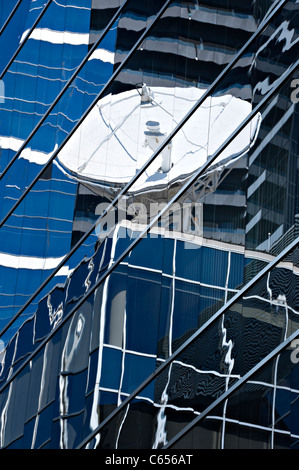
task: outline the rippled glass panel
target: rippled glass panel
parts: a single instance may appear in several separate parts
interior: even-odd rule
[[[199,171],[287,71],[297,58],[294,54],[296,41],[291,35],[296,27],[295,2],[288,2],[283,11],[241,58],[194,114],[119,199],[118,205],[93,228],[95,222],[163,143],[205,91],[208,86],[256,29],[266,11],[257,3],[253,13],[246,3],[232,18],[230,9],[190,2],[189,6],[173,3],[133,54],[69,141],[0,230],[2,246],[1,265],[4,280],[10,287],[4,289],[2,322],[3,327],[15,312],[23,311],[1,339],[1,447],[70,448],[77,446],[118,406],[247,282],[296,238],[296,215],[298,207],[297,137],[295,133],[298,111],[293,92],[298,75],[294,73],[275,95],[203,172]],[[290,258],[202,333],[196,341],[122,410],[88,446],[103,448],[160,447],[224,392],[297,327],[296,258]],[[104,84],[105,67],[96,67],[104,61],[112,76],[148,25],[156,19],[151,6],[133,2],[109,33],[114,43],[113,62],[106,42],[84,67],[47,124],[53,127],[58,147]],[[8,212],[48,159],[51,152],[46,154],[44,161],[31,161],[34,152],[31,148],[25,163],[27,173],[19,171],[19,187],[12,178],[22,158],[16,161],[4,178],[5,194],[3,216]],[[25,302],[88,230],[89,235],[35,299],[22,311]],[[26,405],[14,427],[10,416],[21,389]],[[155,225],[155,218],[175,196],[177,200]],[[207,425],[214,439],[221,426],[212,422]],[[101,31],[96,14],[91,19],[92,30]],[[51,146],[51,138],[45,141],[41,132],[34,138]],[[145,230],[149,232],[139,244],[135,243]],[[214,38],[206,24],[214,26]],[[271,334],[265,334],[265,322]]]
[[[0,75],[2,79],[5,72],[9,66],[12,57],[22,48],[25,38],[37,20],[45,13],[46,1],[39,0],[33,3],[29,0],[24,0],[20,2],[13,0],[2,0],[0,6],[0,31],[1,29],[0,42],[1,53],[0,62]],[[12,17],[11,15],[15,7],[17,7]]]
[[[170,286],[174,263],[181,287],[180,302],[175,306],[180,323],[193,322],[192,316],[182,313],[181,305],[185,305],[185,285],[192,282],[196,297],[196,290],[201,292],[200,309],[206,312],[207,318],[236,292],[251,276],[272,259],[275,253],[269,253],[268,249],[246,250],[246,222],[248,189],[248,162],[260,147],[256,147],[257,138],[264,130],[264,120],[268,118],[269,109],[287,106],[290,121],[293,119],[294,104],[287,96],[295,74],[260,113],[252,118],[246,128],[211,163],[211,167],[195,180],[196,173],[244,118],[248,117],[252,106],[247,102],[231,96],[216,93],[205,101],[175,136],[172,141],[144,172],[135,178],[135,183],[118,202],[117,206],[100,222],[57,275],[62,284],[55,287],[58,279],[53,278],[41,294],[39,309],[32,303],[26,310],[25,319],[35,311],[37,317],[46,306],[47,315],[61,317],[66,313],[77,278],[81,279],[81,286],[74,298],[78,298],[94,285],[101,256],[112,258],[103,265],[103,270],[110,266],[142,233],[147,226],[176,194],[193,178],[194,183],[164,215],[157,226],[151,230],[150,242],[155,248],[148,248],[149,257],[146,261],[146,269],[168,274],[167,282]],[[109,186],[107,181],[96,186],[80,183],[73,228],[75,232],[92,228],[92,224],[121,189]],[[46,241],[48,254],[53,253],[51,260],[46,258],[49,273],[61,261],[69,243],[67,227],[67,201],[70,200],[69,213],[73,210],[74,193],[77,187],[74,181],[59,180],[57,167],[57,177],[48,181],[52,199],[58,193],[53,210],[57,209],[62,192],[64,197],[65,231],[52,229],[53,237]],[[65,156],[72,155],[84,142],[85,126],[81,128],[79,135],[75,134],[63,152]],[[25,207],[31,207],[31,221],[37,209],[35,187],[21,204],[19,217],[24,217]],[[136,109],[138,117],[146,120],[153,108],[156,113],[155,97],[154,104],[140,101]],[[150,156],[154,148],[150,147],[159,133],[151,129],[145,131],[142,146]],[[280,113],[272,114],[273,131],[267,138],[277,139],[276,123],[280,124]],[[186,92],[194,92],[194,88],[182,88],[179,95],[171,98],[184,104]],[[110,141],[114,136],[114,130],[107,138],[107,144],[116,146],[115,155],[120,151],[120,140]],[[110,95],[105,98],[101,109],[104,113],[106,102],[112,120],[112,99]],[[6,235],[11,232],[10,220],[1,228],[8,244],[12,239]],[[163,164],[171,154],[171,168],[167,171],[160,170]],[[28,253],[36,243],[28,229]],[[12,326],[7,341],[22,322],[20,317]],[[166,249],[159,239],[163,240],[165,236],[171,239],[179,239],[181,243],[165,242]],[[209,133],[208,147],[192,141],[197,137],[199,142],[205,139]],[[194,144],[194,151],[183,152],[187,145]],[[191,311],[198,304],[197,300],[190,301]],[[92,155],[82,167],[86,169],[92,161]],[[203,132],[197,132],[199,122],[203,123]],[[40,197],[40,215],[45,204]],[[124,121],[134,120],[129,112]],[[115,172],[113,164],[110,170],[105,166],[112,176]],[[139,94],[135,91],[134,99],[139,101]],[[134,266],[140,265],[137,254]],[[36,275],[42,276],[37,264]],[[33,287],[33,279],[26,279]],[[87,154],[82,146],[82,156]],[[100,161],[95,159],[96,169]],[[89,135],[89,124],[85,128]],[[158,257],[152,256],[154,249]],[[108,155],[114,155],[111,148]],[[25,234],[21,239],[24,245]],[[50,197],[47,191],[45,197]],[[46,276],[45,268],[42,274]],[[222,135],[218,138],[221,129]]]
[[[179,437],[173,445],[172,449],[193,448],[234,449],[298,449],[298,427],[296,418],[298,402],[298,339],[294,339],[280,354],[274,356],[272,360],[242,385],[225,401],[220,405],[216,406],[202,421],[195,424],[193,428]]]
[[[223,315],[219,315],[186,345],[154,379],[146,381],[142,388],[116,415],[87,445],[102,448],[162,448],[208,407],[210,406],[282,343],[298,330],[298,312],[296,308],[299,289],[295,287],[298,268],[298,248],[280,263],[226,310]],[[270,445],[271,418],[273,414],[263,398],[270,389],[273,398],[273,387],[264,374],[262,379],[250,379],[243,387],[245,393],[236,392],[223,403],[219,418],[217,418],[219,411],[211,414],[211,419],[206,418],[201,432],[202,440],[197,442],[197,430],[188,438],[189,446],[196,448],[221,447],[222,435],[229,435],[227,447],[233,446],[235,441],[239,439],[240,447],[244,436],[233,430],[234,426],[239,426],[243,429],[252,424],[253,432],[269,435],[268,441],[264,436],[262,446]],[[284,402],[288,387],[285,377],[297,362],[298,344],[294,340],[292,348],[278,358],[270,370],[281,393],[275,393],[275,406],[281,409],[282,418],[275,421],[277,430],[285,430],[285,420],[293,421],[287,412],[292,401]],[[107,417],[112,410],[103,401],[103,418]],[[151,428],[145,435],[140,431],[145,420]],[[164,363],[157,356],[157,367]],[[120,404],[115,395],[115,406]],[[110,391],[110,403],[114,395]],[[298,390],[293,382],[294,393]],[[122,399],[126,398],[127,394],[123,392]],[[270,289],[273,297],[269,298]],[[244,402],[246,396],[249,403]],[[170,341],[169,337],[164,341]]]
[[[155,149],[155,129],[147,128],[146,123],[152,123],[158,112],[170,131],[203,93],[199,88],[185,87],[158,91],[150,105],[143,101],[141,89],[128,91],[127,106],[132,101],[133,107],[121,127],[118,120],[119,94],[104,97],[100,112],[101,120],[96,126],[100,125],[102,120],[103,136],[95,132],[92,122],[97,122],[96,109],[90,115],[53,164],[46,172],[2,228],[4,252],[9,253],[7,263],[18,266],[22,259],[19,254],[24,258],[24,269],[27,259],[34,254],[37,259],[36,280],[31,276],[29,287],[20,271],[13,270],[14,282],[10,282],[11,286],[25,281],[25,286],[17,289],[16,304],[11,311],[17,312],[24,298],[25,291],[33,293],[34,289],[63,258],[63,254],[68,252],[70,245],[74,245],[80,237],[92,224],[125,183],[129,181]],[[220,141],[214,139],[221,127],[221,120],[227,122],[235,109],[242,110],[245,117],[251,108],[248,102],[229,94],[223,96],[227,101],[225,109],[221,91],[221,98],[216,95],[205,102],[191,120],[175,138],[174,143],[178,150],[177,155],[167,147],[162,158],[158,156],[152,166],[140,176],[131,190],[118,206],[117,219],[134,219],[137,211],[150,209],[152,217],[174,192],[177,184],[185,181],[200,165],[213,150],[211,144],[207,147],[204,141],[206,133],[210,133],[209,140],[216,148]],[[188,211],[194,211],[192,204],[196,203],[196,230],[207,238],[216,238],[240,245],[244,244],[245,204],[247,165],[246,159],[233,160],[225,170],[221,167],[196,184],[186,200],[186,218],[188,226]],[[125,135],[129,132],[136,119],[145,121],[141,130],[141,141],[135,139],[131,153],[128,148],[123,149]],[[3,205],[4,213],[21,196],[17,185],[6,185],[7,196]],[[80,173],[87,175],[79,182],[67,176],[61,165],[68,166],[75,164],[74,157],[77,153]],[[124,157],[120,182],[114,181],[117,162],[112,155]],[[198,121],[204,123],[198,142],[192,142],[187,134],[194,134]],[[103,229],[99,226],[90,238],[88,255],[92,254],[94,241]],[[249,61],[244,56],[233,69],[248,68]],[[246,135],[244,141],[240,140],[230,152],[244,150]],[[135,148],[144,157],[139,163],[132,159]],[[259,124],[258,118],[252,123],[252,136],[256,135]],[[185,155],[179,152],[186,144],[195,146]],[[85,246],[75,255],[80,262],[86,251]],[[116,122],[116,128],[111,132],[107,126],[109,120]],[[167,172],[160,171],[164,160],[164,165],[171,164],[171,169]],[[136,222],[147,222],[142,211]],[[212,109],[216,117],[220,112],[217,126],[213,121]],[[77,265],[77,261],[63,271],[67,273]],[[104,140],[93,157],[93,151],[100,143],[98,139]],[[232,122],[226,133],[227,136],[236,123]],[[167,134],[159,131],[161,143]],[[11,307],[11,301],[7,297],[7,312]],[[22,219],[23,223],[22,238],[19,233]],[[226,86],[221,82],[218,89],[222,89]],[[96,176],[98,171],[104,171],[103,175]],[[167,161],[171,152],[173,161]],[[108,153],[111,166],[106,161]],[[150,197],[144,196],[145,188]],[[155,202],[151,204],[152,192]],[[49,215],[45,216],[46,205]],[[43,273],[38,268],[44,266]],[[89,171],[93,179],[88,178]],[[63,197],[63,206],[59,203]],[[128,208],[128,213],[122,214]],[[135,111],[134,99],[137,107]],[[108,220],[108,229],[111,224]]]
[[[164,284],[165,292],[161,293],[161,273],[151,273],[149,269],[134,268],[132,254],[96,291],[93,297],[84,302],[69,320],[65,321],[27,364],[20,376],[18,369],[26,353],[21,336],[24,332],[24,325],[15,339],[11,358],[4,356],[2,362],[2,398],[8,388],[11,392],[3,403],[3,440],[8,444],[13,438],[6,429],[6,416],[16,399],[11,393],[22,393],[22,400],[27,400],[28,420],[55,399],[53,423],[55,429],[52,443],[54,447],[68,448],[77,445],[138,387],[181,345],[191,332],[180,327],[180,317],[175,316],[173,299],[182,294],[174,274],[171,285]],[[205,326],[205,315],[198,315],[195,331],[202,326],[202,332],[153,380],[97,435],[90,445],[104,448],[161,447],[225,392],[298,328],[298,287],[296,283],[298,267],[298,249],[296,249],[225,311],[223,315],[217,315],[209,325]],[[22,386],[19,392],[16,385],[27,369],[32,386]],[[184,291],[186,301],[193,299],[195,293],[193,288]],[[37,338],[43,340],[40,322],[35,331]],[[142,429],[147,421],[147,433],[138,432],[139,423]],[[75,417],[81,424],[74,429]],[[163,295],[168,297],[168,304],[162,301]],[[13,436],[18,432],[13,425]],[[16,371],[16,378],[9,378]]]
[[[2,229],[3,253],[8,256],[8,263],[2,262],[2,267],[10,280],[3,290],[5,294],[4,299],[5,319],[12,317],[11,313],[17,311],[28,295],[33,293],[50,271],[61,261],[63,254],[67,254],[76,236],[77,220],[73,221],[74,211],[80,209],[74,207],[76,199],[80,199],[82,188],[78,188],[77,179],[66,173],[57,158],[53,165],[49,165],[25,199]],[[14,206],[32,180],[42,169],[51,154],[57,149],[58,145],[68,134],[72,128],[113,73],[116,30],[117,23],[111,27],[67,91],[33,138],[35,144],[27,146],[11,168],[1,179],[2,197],[2,218]],[[148,24],[146,18],[150,14],[149,25],[155,18],[157,11],[161,6],[160,2],[137,7],[129,1],[124,14],[132,15],[137,8],[142,16],[142,29],[137,33],[141,35]],[[26,264],[31,259],[34,273],[30,279],[18,270],[22,258]],[[7,162],[6,158],[5,141],[10,146],[14,139],[2,137],[2,162],[4,171]],[[80,7],[74,5],[69,8],[64,8],[72,21],[80,14]],[[80,19],[83,25],[89,29],[90,17],[83,17],[91,12],[85,7]],[[60,52],[64,53],[63,44],[49,41],[49,47],[60,47]],[[73,67],[63,81],[62,87],[75,71]],[[45,66],[47,71],[56,70],[53,64]],[[36,89],[39,95],[43,90],[49,93],[49,88]],[[58,79],[51,77],[51,83],[55,85]],[[48,61],[51,55],[49,51],[45,55]],[[86,53],[88,44],[84,45],[84,53]],[[109,15],[116,13],[114,8]],[[46,46],[48,41],[41,41]],[[65,38],[62,31],[61,40]],[[74,50],[79,47],[75,43]],[[9,100],[5,99],[6,107]],[[93,32],[93,42],[96,37]],[[23,131],[25,126],[19,126]],[[85,219],[83,214],[79,219]],[[71,35],[69,40],[75,38]],[[19,147],[11,150],[17,151]],[[61,60],[54,56],[55,60]],[[9,267],[13,268],[8,272]],[[49,102],[49,107],[53,96]]]

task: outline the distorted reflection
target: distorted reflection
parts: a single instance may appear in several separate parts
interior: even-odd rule
[[[196,88],[170,88],[152,87],[150,95],[143,100],[144,83],[141,89],[121,93],[113,96],[109,95],[99,102],[86,119],[78,131],[59,154],[59,160],[67,170],[71,170],[79,181],[89,185],[95,192],[100,192],[108,183],[113,187],[129,182],[174,129],[203,94],[204,90]],[[171,184],[183,181],[206,162],[208,156],[212,155],[231,134],[251,111],[250,103],[229,95],[207,99],[196,114],[196,119],[191,120],[184,128],[164,149],[147,171],[139,177],[137,182],[130,191],[136,193],[166,188]],[[260,116],[256,116],[214,163],[239,157],[248,151],[256,139],[260,123]]]
[[[164,14],[156,20],[162,1],[129,2],[50,116],[0,182],[4,216],[55,151],[58,156],[25,198],[24,203],[0,229],[1,310],[0,322],[3,327],[75,246],[74,253],[14,322],[0,341],[0,448],[75,448],[117,408],[121,409],[114,419],[89,441],[87,448],[162,448],[174,436],[298,329],[298,248],[290,253],[216,320],[208,324],[214,314],[298,237],[298,104],[290,99],[290,84],[299,76],[296,71],[205,170],[200,170],[296,61],[299,29],[297,1],[288,2],[192,116],[189,112],[257,28],[275,2],[231,0],[221,7],[213,1],[172,2]],[[92,0],[90,8],[83,0],[61,1],[54,4],[6,75],[7,100],[1,108],[4,124],[1,132],[2,170],[30,134],[37,119],[43,115],[120,5],[119,0]],[[274,447],[286,433],[298,440],[297,424],[286,418],[285,392],[293,398],[298,387],[286,355],[280,355],[268,373],[248,383],[246,388],[223,402],[205,422],[207,434],[195,431],[186,443],[191,449],[213,440],[213,447],[225,448],[232,445],[232,435],[241,446],[243,428],[263,431],[263,446]],[[182,345],[188,346],[123,409],[122,402]],[[86,112],[86,117],[62,149],[61,144]],[[132,49],[148,26],[154,26],[137,49]],[[195,342],[186,343],[197,330],[207,325]],[[254,436],[245,436],[246,447],[256,443]],[[187,115],[189,117],[172,138],[172,134]],[[100,99],[89,109],[93,99],[103,90]],[[253,404],[256,396],[260,403],[250,415]],[[134,184],[118,197],[135,176]],[[146,171],[140,170],[156,154]],[[108,214],[94,225],[108,207]],[[27,26],[19,29],[24,39]],[[87,239],[76,245],[89,230]],[[287,364],[284,374],[282,358]]]

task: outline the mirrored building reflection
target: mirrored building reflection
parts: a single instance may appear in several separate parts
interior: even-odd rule
[[[198,0],[182,1],[161,0],[135,1],[63,0],[49,2],[23,1],[6,24],[10,12],[5,1],[0,2],[0,46],[6,50],[0,62],[3,94],[0,104],[0,180],[1,206],[0,237],[0,448],[87,449],[240,448],[298,448],[296,399],[298,392],[296,375],[298,324],[298,251],[299,221],[298,92],[299,10],[297,1]]]

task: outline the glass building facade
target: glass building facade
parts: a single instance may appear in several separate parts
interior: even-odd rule
[[[188,0],[125,0],[0,0],[0,449],[298,449],[299,339],[299,71],[299,0]]]

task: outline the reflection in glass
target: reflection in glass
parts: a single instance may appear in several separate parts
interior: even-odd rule
[[[265,366],[256,373],[229,398],[224,416],[223,405],[216,407],[213,412],[175,443],[173,449],[185,448],[187,444],[194,443],[194,448],[200,448],[201,443],[210,435],[208,430],[218,428],[217,432],[213,434],[213,441],[209,441],[206,448],[243,449],[277,449],[298,448],[298,431],[297,420],[292,419],[296,413],[298,390],[297,378],[298,374],[298,360],[292,360],[292,355],[294,351],[294,343],[298,344],[298,340],[294,340],[289,346],[276,356]]]
[[[162,448],[172,438],[297,329],[297,298],[298,250],[296,250],[206,328],[208,320],[255,275],[297,237],[298,190],[297,105],[291,100],[289,91],[297,72],[289,80],[197,179],[133,250],[126,251],[161,211],[194,175],[294,63],[296,40],[288,35],[297,30],[294,1],[289,2],[209,96],[146,170],[141,173],[116,206],[92,231],[93,224],[151,157],[255,30],[273,2],[238,5],[233,1],[221,9],[208,2],[172,3],[125,65],[44,174],[0,230],[3,287],[1,325],[5,325],[85,233],[92,232],[1,338],[0,401],[0,447],[49,448],[72,448],[80,445],[119,406],[121,411],[88,442],[90,448]],[[155,2],[131,2],[62,99],[3,181],[3,212],[4,216],[64,139],[152,21],[162,4]],[[266,385],[249,382],[245,398],[236,393],[204,421],[205,437],[195,431],[189,438],[195,448],[253,446],[259,438],[263,447],[283,446],[283,439],[292,427],[287,418],[288,408],[278,386],[278,359],[275,382],[265,381]],[[102,28],[99,13],[92,12],[78,0],[64,18],[74,28],[73,20],[80,12],[80,38],[89,39],[72,49],[75,62],[85,54]],[[71,68],[56,71],[36,56],[36,81],[44,65],[54,82],[59,74],[59,84],[53,96],[40,86],[27,128],[18,126],[9,104],[5,109],[20,132],[29,135],[35,114],[42,102],[50,104],[72,72]],[[160,366],[176,352],[201,327],[204,331],[125,407],[120,405]],[[242,407],[253,390],[261,404],[251,413]],[[3,161],[9,160],[17,149],[3,146]],[[16,61],[12,67],[21,81],[18,67],[26,67]],[[18,420],[12,420],[17,402]],[[120,4],[111,1],[113,12]],[[7,128],[9,145],[14,141]],[[25,101],[24,85],[19,92]],[[55,47],[46,41],[43,47]]]
[[[295,282],[298,268],[298,248],[266,276],[221,316],[208,327],[153,380],[102,429],[91,444],[103,448],[129,448],[133,446],[139,447],[141,430],[145,418],[151,416],[152,433],[148,433],[142,444],[147,448],[161,448],[187,425],[255,366],[293,333],[298,330],[298,311],[293,307],[296,303],[297,291],[287,287]],[[222,438],[218,440],[218,447],[225,446],[226,428],[228,436],[228,447],[234,445],[234,434],[231,429],[233,423],[245,428],[251,425],[258,430],[262,427],[265,431],[264,446],[270,445],[271,421],[273,414],[264,410],[263,397],[269,389],[274,401],[274,392],[268,377],[264,373],[262,378],[252,377],[242,389],[250,403],[245,404],[236,392],[221,405],[221,410],[212,421],[218,420]],[[282,393],[287,393],[288,389],[286,379],[289,370],[297,363],[296,356],[289,347],[286,353],[281,354],[270,369],[276,384],[280,384]],[[281,395],[275,392],[275,406],[284,406]],[[276,428],[285,430],[286,416],[283,422],[277,418]],[[267,288],[272,290],[273,296],[272,301],[267,296]],[[281,302],[283,287],[285,285],[285,301]],[[117,439],[113,440],[111,432],[114,428]],[[189,444],[196,441],[189,435]],[[157,357],[157,365],[163,364]],[[195,449],[202,445],[195,443]],[[135,425],[130,424],[133,418]],[[261,295],[265,290],[264,299]],[[292,343],[293,349],[297,346]],[[229,436],[232,432],[231,442]]]

